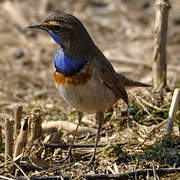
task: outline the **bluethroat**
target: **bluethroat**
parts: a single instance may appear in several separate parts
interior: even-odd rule
[[[98,129],[95,141],[94,151],[91,157],[89,164],[93,163],[95,159],[96,149],[101,128],[104,116],[104,111],[113,106],[120,98],[124,100],[127,105],[128,103],[128,97],[125,88],[129,87],[140,86],[148,87],[149,85],[139,82],[127,79],[126,77],[121,74],[117,74],[114,69],[110,63],[103,54],[98,48],[95,44],[87,31],[81,22],[77,18],[72,15],[68,14],[53,14],[45,19],[42,23],[29,26],[29,28],[36,28],[44,30],[50,35],[59,46],[55,53],[54,58],[54,78],[56,86],[60,94],[69,105],[76,108],[78,115],[78,122],[77,127],[72,140],[67,156],[61,162],[65,161],[69,158],[71,151],[79,125],[83,116],[83,112],[90,113],[96,113],[96,117],[98,124]]]

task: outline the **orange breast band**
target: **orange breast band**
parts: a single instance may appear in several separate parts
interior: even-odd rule
[[[54,79],[57,84],[59,84],[64,85],[65,83],[74,85],[75,86],[79,85],[83,85],[87,83],[89,79],[90,80],[92,76],[92,72],[89,67],[86,71],[87,72],[81,72],[71,76],[65,76],[61,73],[59,72],[54,72]]]

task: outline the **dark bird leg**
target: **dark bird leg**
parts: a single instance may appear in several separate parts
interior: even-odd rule
[[[76,127],[76,129],[74,133],[73,138],[71,142],[70,146],[68,150],[68,152],[65,158],[61,160],[58,164],[62,164],[63,163],[70,157],[72,148],[74,143],[75,139],[78,129],[79,126],[83,116],[83,113],[78,111],[77,113],[78,115],[78,123]]]
[[[98,129],[95,141],[94,151],[88,164],[88,166],[95,164],[94,163],[96,152],[98,142],[101,129],[104,117],[104,113],[102,112],[97,112],[96,115],[96,119],[98,123]]]

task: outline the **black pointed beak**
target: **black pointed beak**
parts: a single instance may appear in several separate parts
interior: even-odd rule
[[[38,24],[34,24],[27,27],[30,28],[34,28],[39,29],[43,29],[41,24],[39,22]]]

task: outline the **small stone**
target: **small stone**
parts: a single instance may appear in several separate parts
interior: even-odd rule
[[[14,57],[18,59],[19,58],[20,58],[24,56],[24,52],[23,51],[19,49],[19,50],[16,51],[14,55]]]

